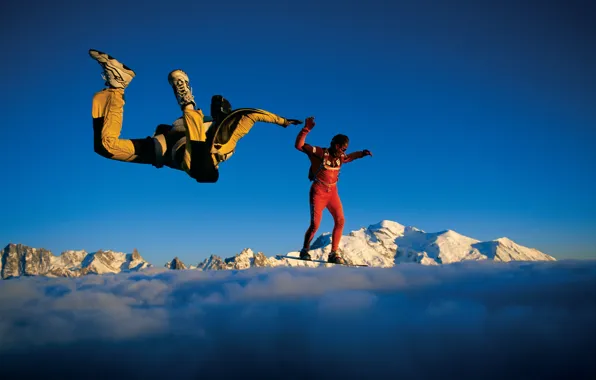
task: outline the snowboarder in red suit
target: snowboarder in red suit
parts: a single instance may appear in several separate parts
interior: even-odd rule
[[[343,164],[368,156],[373,156],[369,150],[358,151],[346,154],[349,143],[348,137],[342,134],[334,135],[328,148],[313,146],[305,143],[306,136],[315,126],[314,116],[306,119],[305,125],[300,131],[295,142],[295,148],[307,154],[311,163],[309,174],[309,179],[314,182],[311,186],[309,195],[310,213],[310,224],[305,234],[303,246],[300,253],[300,258],[304,260],[312,260],[309,254],[310,244],[320,225],[323,210],[327,208],[333,217],[334,225],[332,236],[332,248],[327,261],[331,263],[345,264],[345,260],[339,254],[338,249],[345,222],[342,205],[338,192],[337,185],[340,169]]]

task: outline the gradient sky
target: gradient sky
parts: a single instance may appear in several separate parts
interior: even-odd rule
[[[17,243],[50,250],[55,254],[70,249],[131,251],[136,247],[146,260],[159,266],[176,256],[193,265],[210,255],[232,256],[246,247],[271,255],[299,250],[309,221],[307,157],[292,147],[299,127],[284,128],[260,122],[239,144],[235,155],[221,166],[221,177],[216,185],[199,184],[182,172],[108,160],[92,152],[91,96],[103,87],[100,66],[88,56],[89,47],[107,52],[134,69],[137,75],[127,90],[122,138],[142,138],[152,134],[156,125],[173,121],[180,113],[166,75],[178,67],[188,72],[198,106],[208,111],[212,94],[226,95],[234,107],[262,108],[288,118],[316,117],[317,125],[306,140],[313,145],[327,146],[332,136],[341,132],[351,137],[350,151],[368,149],[375,155],[344,166],[338,186],[346,214],[345,233],[387,219],[433,232],[449,229],[483,241],[504,237],[560,258],[596,258],[596,148],[596,100],[594,3],[587,1],[531,4],[523,1],[347,1],[338,6],[320,0],[251,2],[232,0],[223,2],[94,2],[62,1],[53,5],[28,0],[3,4],[0,12],[2,139],[0,244]],[[318,234],[332,230],[332,219],[326,211]]]

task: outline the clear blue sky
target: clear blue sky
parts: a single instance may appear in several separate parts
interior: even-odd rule
[[[132,251],[135,246],[148,261],[160,265],[175,256],[192,265],[211,254],[230,256],[247,247],[272,255],[299,249],[309,221],[307,157],[292,147],[299,128],[260,123],[240,142],[236,154],[221,166],[221,180],[215,185],[199,184],[182,172],[108,160],[92,152],[91,96],[103,87],[100,66],[87,55],[89,47],[108,52],[138,73],[126,92],[123,138],[150,136],[157,124],[171,122],[180,115],[166,74],[179,67],[188,72],[198,105],[207,111],[212,94],[224,94],[235,107],[261,108],[289,118],[317,117],[317,125],[306,142],[326,147],[333,134],[344,133],[351,138],[350,150],[370,149],[374,155],[343,167],[339,188],[346,215],[345,233],[387,219],[433,232],[449,229],[483,241],[505,236],[559,258],[596,258],[596,148],[596,102],[594,5],[587,1],[535,6],[523,1],[347,1],[335,6],[321,0],[252,2],[233,0],[222,2],[95,2],[63,1],[52,5],[26,1],[3,4],[0,14],[2,140],[0,244],[17,243],[50,249],[56,254],[69,249]],[[319,233],[331,231],[332,218],[325,212]]]

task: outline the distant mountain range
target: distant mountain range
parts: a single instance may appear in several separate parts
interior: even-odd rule
[[[136,250],[129,254],[107,250],[88,253],[83,250],[79,251],[66,251],[57,257],[47,250],[28,247],[21,244],[9,244],[1,251],[0,270],[1,278],[6,279],[23,276],[34,276],[41,275],[53,277],[76,277],[88,274],[116,273],[130,271],[137,271],[151,265],[140,256]]]
[[[384,220],[379,223],[354,231],[342,237],[340,248],[343,257],[350,263],[381,267],[391,267],[401,263],[412,262],[424,265],[438,265],[470,260],[519,261],[555,261],[555,258],[537,250],[519,245],[507,238],[501,238],[490,241],[480,241],[449,230],[433,233],[428,233],[414,227],[407,227],[392,221]],[[48,250],[28,247],[21,244],[9,244],[1,251],[0,272],[2,280],[23,276],[75,277],[90,274],[100,274],[136,271],[153,266],[141,257],[135,248],[131,254],[108,250],[89,253],[85,251],[66,251],[57,257]],[[330,265],[326,264],[265,256],[262,252],[255,253],[249,247],[235,256],[224,258],[214,255],[195,266],[187,266],[176,257],[163,266],[176,270],[190,269],[199,270],[241,270],[253,267],[300,266],[312,267]],[[331,248],[331,235],[325,232],[313,242],[310,253],[313,259],[326,260]],[[288,252],[288,256],[299,256],[299,251]]]

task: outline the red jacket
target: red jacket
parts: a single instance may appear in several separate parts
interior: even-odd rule
[[[311,131],[307,128],[303,127],[297,136],[295,144],[295,148],[307,154],[310,160],[311,164],[309,171],[309,180],[322,183],[326,185],[334,185],[337,183],[341,165],[366,156],[363,151],[358,151],[347,154],[342,152],[339,156],[334,156],[329,152],[329,148],[322,148],[318,146],[313,146],[305,143],[306,135]]]

